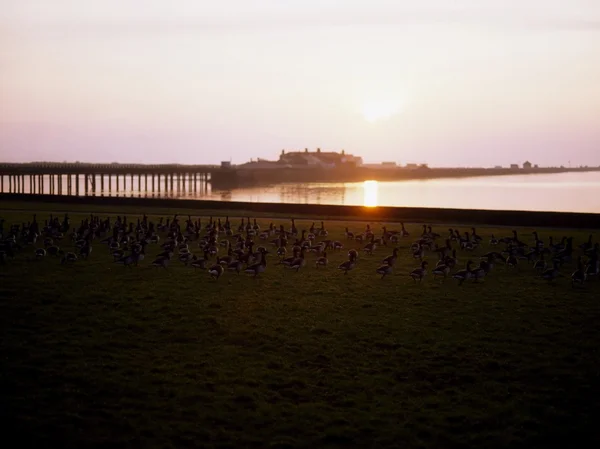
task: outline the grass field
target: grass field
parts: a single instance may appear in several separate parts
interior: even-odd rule
[[[149,244],[145,261],[131,269],[113,263],[108,248],[95,241],[90,259],[62,265],[56,257],[33,260],[34,247],[25,247],[0,268],[0,307],[2,422],[23,446],[30,444],[67,448],[97,447],[376,448],[393,447],[476,448],[572,446],[581,441],[600,443],[597,421],[600,416],[600,281],[589,281],[581,288],[571,288],[570,278],[574,263],[560,269],[566,275],[551,285],[536,276],[530,265],[522,261],[517,270],[497,265],[484,282],[459,285],[452,279],[435,283],[430,275],[417,285],[407,274],[418,265],[408,247],[422,233],[420,224],[405,224],[411,236],[402,240],[394,274],[382,280],[374,271],[393,247],[379,247],[372,256],[361,254],[356,268],[345,276],[335,267],[347,258],[347,250],[364,246],[344,239],[343,228],[363,232],[366,222],[326,222],[329,238],[342,240],[345,248],[339,253],[329,252],[329,267],[316,269],[310,253],[307,265],[297,273],[276,265],[277,255],[269,253],[267,270],[257,278],[227,273],[217,281],[174,260],[167,271],[149,266],[160,246]],[[511,229],[477,228],[485,243],[470,255],[458,250],[459,267],[489,250],[489,237],[511,235]],[[576,247],[587,239],[588,231],[538,229],[541,238],[573,236]],[[31,219],[31,210],[2,210],[6,225]],[[289,227],[289,220],[260,218],[263,230],[271,222]],[[77,226],[87,210],[72,211],[72,226]],[[521,239],[532,243],[531,229],[519,229]],[[66,235],[60,246],[71,251],[73,244]],[[446,237],[447,226],[435,225],[433,230]],[[299,229],[308,229],[312,221],[297,221]],[[50,211],[39,212],[38,220],[46,219]],[[378,234],[383,223],[370,223]],[[435,254],[425,256],[435,265]],[[235,228],[241,221],[231,216]]]

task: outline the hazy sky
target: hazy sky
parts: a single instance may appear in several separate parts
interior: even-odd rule
[[[239,164],[253,157],[276,159],[282,148],[341,149],[363,156],[366,161],[428,162],[431,166],[487,166],[529,160],[543,165],[600,164],[600,0],[176,0],[0,0],[0,161],[60,160],[143,162],[216,163],[227,159]]]

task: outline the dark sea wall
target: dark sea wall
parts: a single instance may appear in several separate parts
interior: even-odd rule
[[[308,166],[303,168],[255,168],[223,170],[212,174],[212,184],[217,187],[236,186],[256,186],[283,183],[338,182],[362,182],[367,180],[386,181],[393,181],[464,178],[471,177],[546,174],[573,172],[600,171],[599,168],[537,168],[526,169],[494,168],[490,169],[482,168],[424,168],[408,169],[404,168],[340,167],[332,169]]]
[[[600,214],[584,213],[509,211],[397,207],[375,207],[299,204],[231,202],[160,198],[66,196],[56,195],[10,194],[0,194],[0,201],[20,203],[26,208],[28,203],[47,203],[60,204],[66,207],[70,205],[121,206],[196,210],[225,211],[246,211],[267,214],[285,214],[292,217],[297,215],[319,217],[337,217],[386,221],[426,222],[493,225],[500,226],[552,227],[561,228],[600,229]]]

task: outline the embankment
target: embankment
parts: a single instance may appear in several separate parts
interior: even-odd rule
[[[56,205],[56,211],[64,210],[83,209],[87,206],[108,210],[112,207],[143,209],[147,208],[194,211],[209,211],[215,215],[222,211],[231,215],[236,212],[243,216],[246,212],[267,216],[312,217],[316,220],[320,218],[328,219],[341,218],[348,219],[404,222],[433,223],[445,223],[504,226],[594,229],[600,229],[600,214],[582,213],[481,210],[421,208],[405,207],[374,207],[300,204],[232,202],[159,198],[119,197],[98,197],[16,194],[0,194],[0,215],[2,209],[34,209],[42,205],[47,209],[49,205]]]

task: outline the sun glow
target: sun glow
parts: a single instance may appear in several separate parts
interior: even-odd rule
[[[378,203],[378,182],[373,180],[369,180],[364,182],[363,186],[364,192],[364,207],[377,207]]]
[[[401,108],[399,104],[390,100],[383,101],[373,101],[367,102],[363,105],[362,109],[362,113],[365,119],[370,122],[374,122],[380,120],[386,120],[397,114],[401,112]]]

